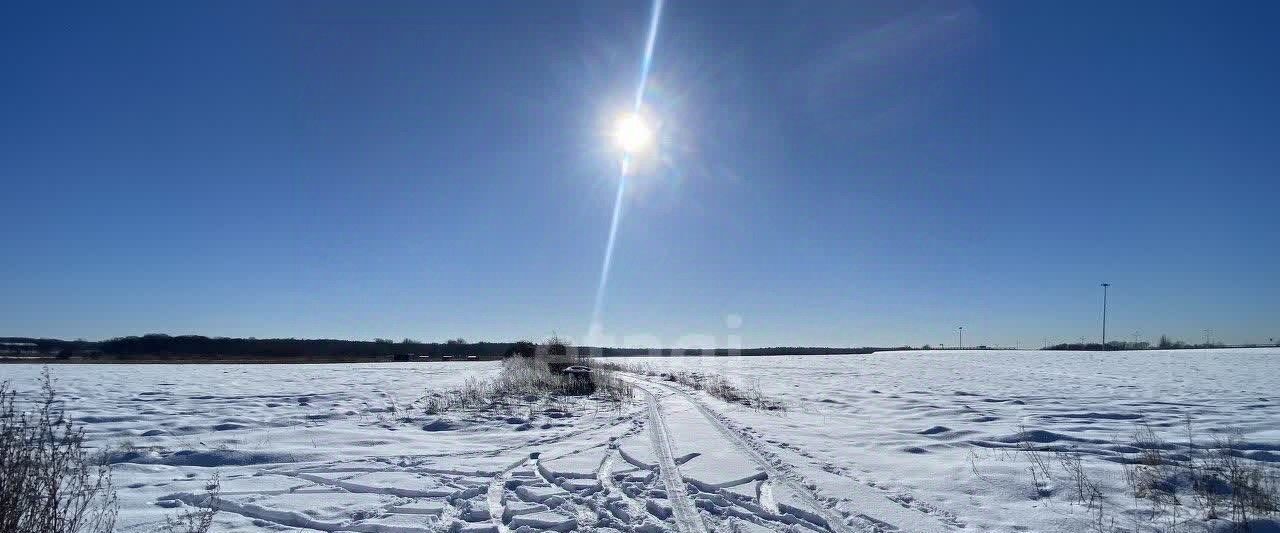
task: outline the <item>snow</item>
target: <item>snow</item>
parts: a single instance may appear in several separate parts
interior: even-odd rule
[[[1121,460],[1134,456],[1133,435],[1147,425],[1171,443],[1185,442],[1185,422],[1189,416],[1201,444],[1229,430],[1240,430],[1242,455],[1273,466],[1280,465],[1280,395],[1280,349],[1085,353],[1024,351],[938,352],[885,352],[864,356],[642,358],[631,361],[658,369],[719,373],[740,384],[758,385],[766,395],[784,400],[789,410],[783,414],[760,412],[707,399],[738,430],[757,439],[767,452],[795,468],[820,497],[833,498],[837,509],[903,527],[910,517],[891,514],[901,510],[934,517],[944,525],[980,531],[1088,531],[1087,518],[1081,506],[1068,503],[1065,484],[1060,479],[1051,498],[1034,499],[1024,448],[1073,450],[1084,454],[1086,465],[1103,481],[1118,516],[1132,514],[1132,496],[1124,492]]]
[[[451,531],[932,531],[1089,531],[1090,514],[1069,500],[1066,480],[1049,479],[1034,487],[1028,473],[1031,454],[1067,450],[1081,453],[1117,516],[1129,521],[1140,504],[1124,492],[1122,463],[1138,454],[1134,433],[1144,427],[1162,435],[1177,454],[1189,419],[1201,442],[1238,430],[1240,456],[1263,465],[1280,466],[1280,349],[1087,353],[1045,352],[894,352],[849,356],[631,358],[618,360],[655,369],[719,373],[785,402],[786,412],[758,411],[722,402],[653,377],[629,375],[638,389],[634,403],[618,408],[586,398],[482,412],[424,413],[419,397],[498,374],[498,362],[301,365],[54,365],[50,368],[69,413],[85,427],[89,444],[109,453],[121,504],[120,532],[156,532],[174,513],[208,504],[207,487],[215,473],[222,481],[216,531],[249,532],[288,530],[392,532]],[[0,377],[27,392],[35,390],[39,365],[0,365]]]
[[[541,530],[564,531],[570,531],[577,528],[576,518],[559,514],[549,511],[538,512],[518,515],[512,518],[511,523],[511,527],[518,528],[526,526],[535,529]]]

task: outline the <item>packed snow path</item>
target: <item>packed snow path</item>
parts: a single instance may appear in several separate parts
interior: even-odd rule
[[[712,491],[728,489],[752,481],[756,482],[756,504],[761,515],[789,523],[802,524],[810,528],[834,532],[901,530],[923,532],[948,531],[954,529],[935,518],[891,501],[878,491],[852,483],[840,484],[845,494],[819,497],[789,463],[776,457],[766,457],[766,447],[744,432],[733,429],[727,417],[716,412],[694,394],[663,382],[628,374],[625,379],[644,390],[650,405],[652,422],[665,425],[666,413],[678,413],[680,433],[674,439],[687,447],[707,450],[682,469],[690,471],[689,483]],[[832,505],[842,500],[856,500],[858,507],[847,517]]]
[[[677,530],[681,533],[705,532],[706,528],[692,504],[684,487],[685,483],[673,456],[672,444],[659,400],[652,392],[645,390],[645,394],[649,413],[649,428],[653,450],[659,458],[658,467],[660,476],[666,489],[668,499],[672,502],[673,516]]]

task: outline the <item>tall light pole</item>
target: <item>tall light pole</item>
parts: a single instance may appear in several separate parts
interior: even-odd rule
[[[958,329],[959,337],[959,349],[963,349],[963,333],[964,327],[959,325]]]
[[[1101,285],[1104,290],[1102,318],[1102,349],[1106,351],[1106,329],[1107,307],[1107,290],[1110,285],[1109,283],[1101,283]]]

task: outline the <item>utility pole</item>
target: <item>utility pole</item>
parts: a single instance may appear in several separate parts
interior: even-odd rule
[[[959,325],[958,329],[959,337],[959,349],[963,349],[963,333],[964,327]]]
[[[1102,320],[1102,349],[1106,351],[1106,330],[1107,308],[1107,290],[1111,283],[1101,283],[1101,285],[1104,290]]]

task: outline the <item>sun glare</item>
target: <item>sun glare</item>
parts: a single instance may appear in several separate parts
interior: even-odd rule
[[[636,113],[627,113],[620,118],[615,125],[613,135],[618,147],[627,153],[632,154],[645,150],[653,141],[653,131],[643,117]]]

